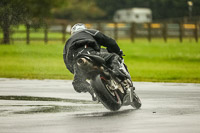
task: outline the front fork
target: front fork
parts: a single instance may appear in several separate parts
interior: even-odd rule
[[[133,98],[134,96],[133,95],[135,88],[133,85],[132,81],[128,78],[128,80],[127,78],[124,82],[124,85],[122,82],[123,85],[126,89],[126,95],[124,97],[123,101],[123,105],[131,105],[129,104],[133,102]]]
[[[129,89],[128,87],[127,94],[128,92],[130,96],[128,97],[131,99],[129,99],[132,104],[133,100],[133,95],[134,87],[130,87]]]

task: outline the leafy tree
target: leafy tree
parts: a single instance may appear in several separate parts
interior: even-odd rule
[[[39,19],[41,20],[45,18],[50,17],[51,13],[51,9],[59,5],[62,1],[63,0],[56,0],[58,1],[50,0],[0,0],[0,27],[2,28],[3,34],[3,43],[5,44],[9,44],[10,42],[9,38],[10,34],[10,29],[11,25],[16,25],[22,22],[25,23],[27,23],[34,19]]]
[[[67,3],[63,5],[63,7],[62,8],[58,8],[54,10],[54,14],[56,18],[58,18],[70,20],[74,21],[75,20],[87,20],[85,19],[92,20],[97,19],[105,15],[105,12],[97,6],[94,0],[67,0]]]

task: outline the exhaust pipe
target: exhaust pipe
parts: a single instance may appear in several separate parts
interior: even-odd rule
[[[83,69],[88,70],[97,69],[103,72],[104,70],[104,69],[101,65],[101,67],[96,66],[91,62],[89,61],[85,58],[81,58],[79,59],[78,59],[77,63],[78,67],[82,68]]]
[[[79,58],[77,62],[78,66],[85,65],[87,61],[85,58],[80,58],[80,60]]]
[[[85,67],[89,68],[93,67],[93,64],[91,62],[84,58],[80,58],[79,60],[78,58],[77,65],[80,67]]]

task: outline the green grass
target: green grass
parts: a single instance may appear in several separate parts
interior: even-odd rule
[[[63,47],[65,45],[59,44],[53,44],[45,45],[34,43],[36,44],[27,45],[23,44],[7,45],[0,45],[0,77],[17,78],[32,78],[43,79],[47,78],[52,79],[63,79],[67,78],[68,79],[72,78],[72,74],[69,73],[65,68],[65,67],[64,63],[62,59]]]
[[[126,56],[124,58],[132,77],[133,81],[147,81],[170,82],[187,82],[200,83],[200,43],[196,43],[193,39],[191,42],[187,39],[184,39],[183,43],[180,43],[178,39],[171,39],[166,43],[161,39],[153,39],[150,44],[146,39],[135,39],[137,40],[133,43],[128,40],[119,40],[118,43],[124,52]],[[13,78],[19,78],[42,79],[72,79],[73,75],[68,72],[65,67],[62,57],[62,55],[64,44],[61,43],[59,44],[53,42],[50,44],[45,45],[37,42],[33,42],[29,45],[15,43],[14,45],[0,45],[0,77]]]
[[[175,39],[171,39],[166,43],[159,39],[154,39],[150,44],[149,42],[142,40],[136,41],[136,42],[132,44],[129,42],[123,42],[119,41],[121,48],[125,51],[123,52],[128,54],[125,57],[125,61],[128,66],[132,76],[133,80],[150,81],[173,82],[200,82],[200,44],[197,43],[193,41],[191,42],[187,40],[186,40],[182,43]]]

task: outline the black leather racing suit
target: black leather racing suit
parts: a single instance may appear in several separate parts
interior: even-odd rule
[[[116,56],[116,54],[121,55],[122,54],[119,47],[115,41],[111,38],[96,30],[90,29],[85,29],[87,30],[83,30],[76,33],[69,38],[66,43],[63,52],[63,56],[65,64],[67,68],[70,72],[74,74],[74,79],[72,85],[73,83],[74,89],[78,92],[90,92],[90,85],[86,82],[86,78],[81,73],[75,63],[74,60],[76,58],[77,54],[83,53],[94,54],[98,55],[102,57],[109,63],[111,67],[117,67],[118,61],[119,56]],[[102,46],[106,47],[108,52],[100,52],[101,46]],[[84,46],[87,45],[87,48]]]

